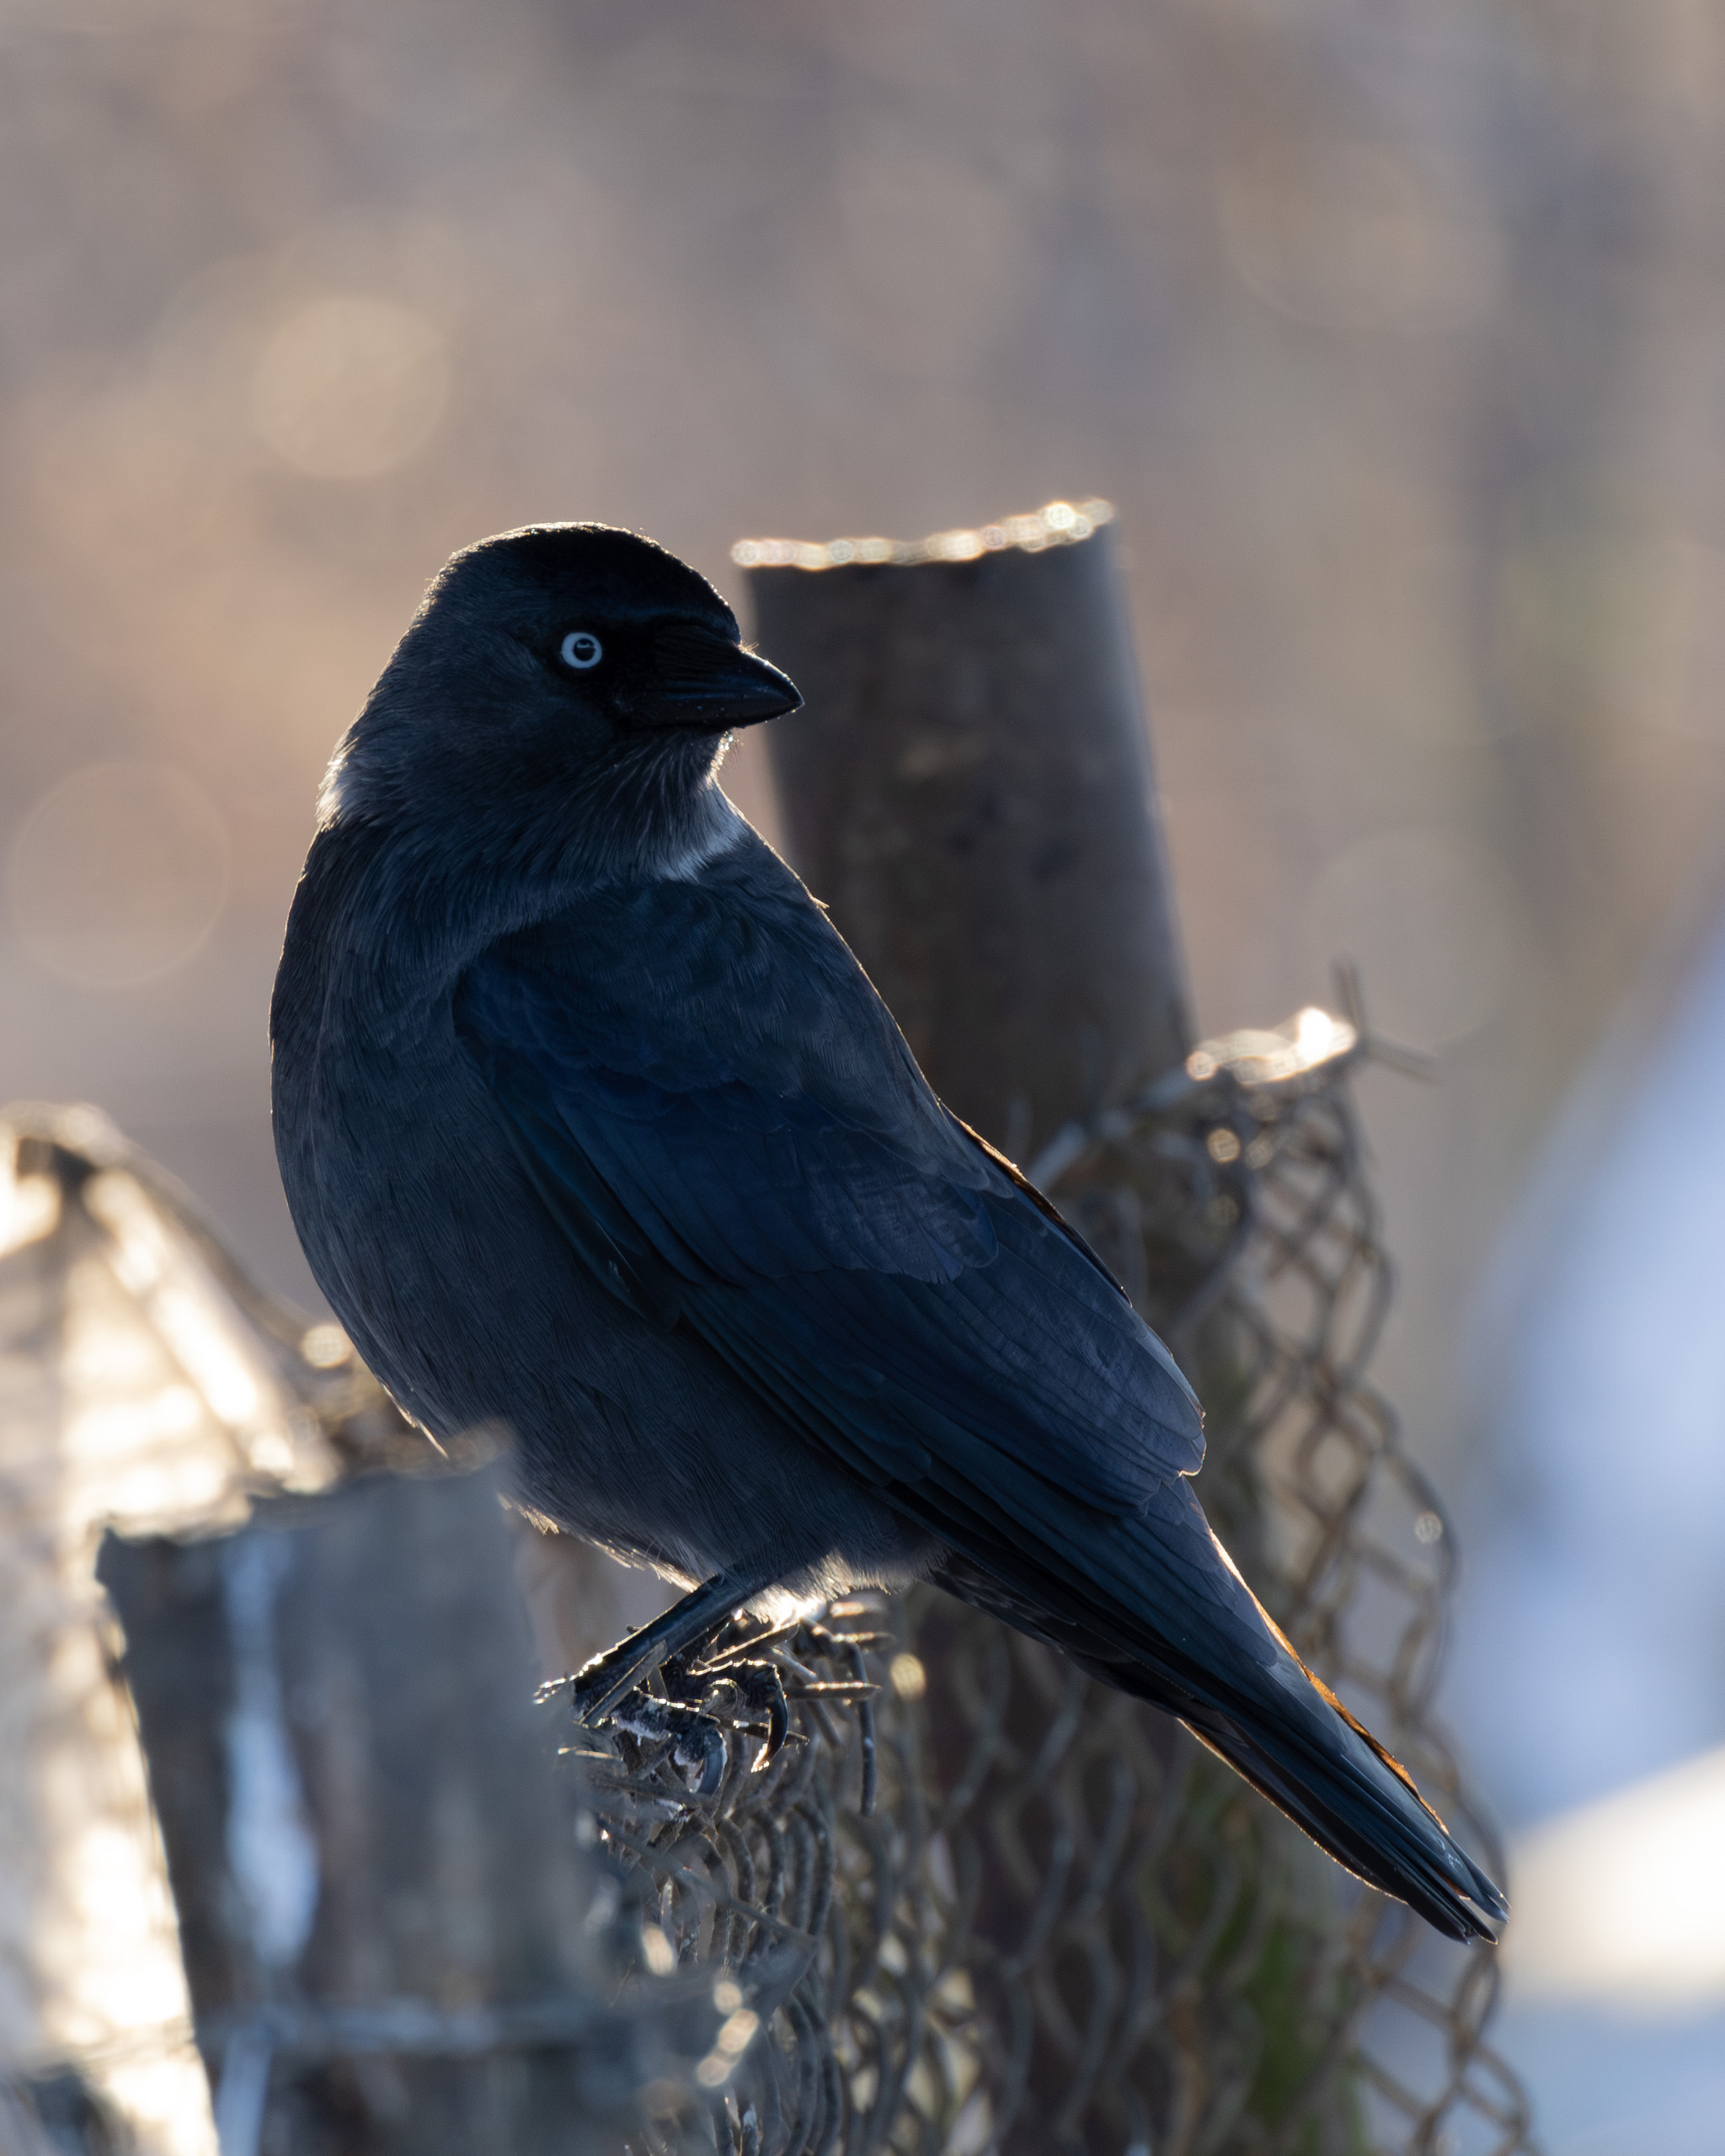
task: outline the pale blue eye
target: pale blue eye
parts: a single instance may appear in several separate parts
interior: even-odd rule
[[[560,649],[561,659],[572,670],[584,671],[595,667],[603,658],[603,648],[599,639],[590,632],[572,630],[563,639]]]

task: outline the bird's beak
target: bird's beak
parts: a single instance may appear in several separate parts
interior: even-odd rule
[[[798,709],[803,700],[792,681],[775,666],[740,648],[719,628],[692,621],[665,624],[654,632],[652,648],[656,678],[634,699],[634,722],[646,727],[720,732],[768,720]]]

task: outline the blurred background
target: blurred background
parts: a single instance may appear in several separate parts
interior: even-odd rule
[[[268,1130],[267,997],[322,765],[440,563],[458,544],[533,519],[595,518],[646,530],[739,596],[738,536],[916,535],[1095,493],[1117,504],[1201,1025],[1215,1033],[1331,997],[1331,962],[1357,960],[1375,1027],[1434,1056],[1434,1085],[1375,1070],[1363,1083],[1403,1287],[1381,1377],[1458,1518],[1468,1568],[1448,1710],[1515,1856],[1504,2049],[1533,2082],[1551,2156],[1725,2151],[1725,1126],[1712,1121],[1725,1011],[1725,6],[1710,0],[4,0],[0,8],[0,1097],[93,1101],[186,1181],[266,1281],[318,1309],[278,1190]],[[770,835],[775,818],[758,741],[742,743],[726,784]]]

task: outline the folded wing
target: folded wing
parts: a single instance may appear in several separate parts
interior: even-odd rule
[[[986,1476],[997,1454],[1103,1512],[1128,1514],[1202,1460],[1201,1419],[1184,1378],[1089,1250],[934,1100],[879,998],[801,888],[782,870],[742,891],[673,883],[609,894],[491,947],[464,979],[456,1022],[528,1173],[580,1259],[624,1301],[665,1323],[686,1323],[807,1435],[876,1481]]]

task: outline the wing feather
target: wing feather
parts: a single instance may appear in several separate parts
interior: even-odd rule
[[[456,1022],[524,1166],[583,1263],[633,1308],[700,1332],[739,1375],[857,1470],[879,1480],[991,1478],[1006,1460],[1102,1511],[1130,1513],[1202,1460],[1201,1422],[1186,1381],[1097,1260],[1039,1195],[936,1102],[854,959],[787,872],[788,893],[762,878],[752,891],[673,883],[613,894],[491,947],[461,984]]]

